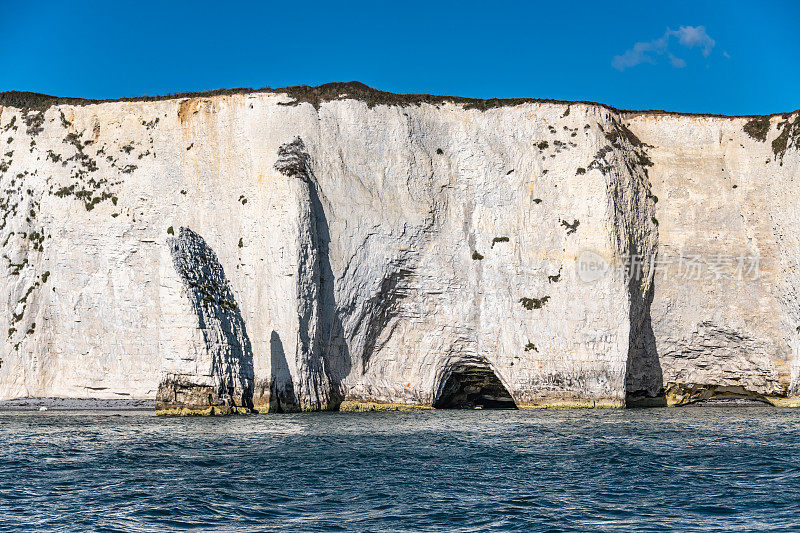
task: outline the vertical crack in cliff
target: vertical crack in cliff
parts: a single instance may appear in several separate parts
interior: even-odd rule
[[[417,260],[435,220],[433,213],[418,225],[405,224],[402,230],[404,239],[412,244],[401,250],[385,250],[386,236],[369,234],[345,267],[339,281],[346,286],[354,280],[350,268],[352,262],[373,262],[376,251],[380,253],[381,262],[374,265],[376,275],[370,277],[369,284],[357,292],[337,287],[330,261],[329,249],[331,237],[325,210],[330,204],[321,189],[313,170],[313,161],[300,137],[279,147],[275,168],[284,175],[297,177],[308,184],[312,212],[316,226],[314,241],[319,263],[319,312],[321,337],[319,341],[320,347],[315,352],[321,354],[313,366],[318,369],[310,375],[316,378],[324,376],[330,381],[330,402],[334,406],[341,402],[345,394],[343,382],[350,373],[353,365],[359,365],[361,373],[365,373],[372,358],[391,337],[398,322],[402,303],[413,286]],[[353,297],[339,301],[339,293]]]
[[[612,118],[609,126],[601,128],[609,144],[601,149],[589,167],[599,169],[608,179],[609,196],[613,213],[612,241],[623,264],[629,299],[629,336],[628,353],[625,374],[625,398],[627,406],[665,405],[663,378],[651,322],[650,310],[654,292],[654,268],[658,244],[658,224],[655,215],[655,204],[651,195],[648,170],[653,164],[647,153],[649,146],[641,142],[636,135],[616,118]]]
[[[179,275],[192,309],[196,315],[204,343],[204,348],[211,360],[210,376],[174,375],[167,376],[159,386],[156,402],[157,412],[169,412],[175,410],[208,411],[212,414],[234,412],[240,409],[250,410],[253,405],[253,352],[243,319],[222,267],[216,255],[201,236],[188,228],[181,227],[178,236],[169,240],[170,251],[175,269]]]
[[[300,375],[296,377],[300,388],[291,391],[300,410],[336,409],[343,397],[340,385],[332,377],[326,356],[339,358],[336,364],[344,365],[349,372],[349,353],[346,344],[341,344],[337,354],[332,350],[330,340],[335,331],[341,331],[341,323],[336,311],[332,270],[329,255],[330,233],[316,178],[311,168],[311,158],[300,136],[280,146],[274,168],[285,176],[301,179],[305,186],[301,203],[305,208],[301,223],[306,231],[301,231],[301,250],[298,269],[298,297],[300,304],[298,311],[299,324],[298,363]]]

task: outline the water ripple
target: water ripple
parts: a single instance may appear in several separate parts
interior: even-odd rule
[[[272,415],[224,418],[163,419],[147,413],[70,412],[0,413],[0,441],[4,444],[0,467],[0,531],[115,531],[160,532],[171,530],[238,532],[284,530],[317,531],[569,531],[754,530],[792,531],[800,519],[800,411],[784,409],[706,408],[616,411],[450,412]]]

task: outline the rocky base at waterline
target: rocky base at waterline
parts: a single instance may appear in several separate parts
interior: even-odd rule
[[[253,412],[252,400],[246,397],[237,399],[232,388],[220,391],[218,387],[199,384],[180,379],[171,378],[165,380],[160,384],[155,403],[156,413],[160,415],[216,415],[246,413]]]
[[[800,115],[796,112],[760,117],[723,117],[619,110],[593,103],[528,100],[478,100],[422,95],[393,95],[352,83],[100,102],[20,93],[0,93],[0,299],[7,308],[0,316],[0,400],[46,397],[158,401],[163,412],[332,410],[357,406],[473,407],[621,407],[627,405],[680,405],[732,394],[787,406],[797,404],[800,351],[800,221],[794,216],[800,196]]]
[[[123,399],[59,398],[18,398],[7,400],[0,400],[0,411],[19,411],[42,410],[67,411],[115,411],[142,410],[153,411],[155,401],[147,399]]]

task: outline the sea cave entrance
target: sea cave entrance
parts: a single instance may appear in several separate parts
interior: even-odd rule
[[[446,374],[433,407],[439,409],[517,409],[515,402],[508,391],[486,362],[462,364],[454,367]]]

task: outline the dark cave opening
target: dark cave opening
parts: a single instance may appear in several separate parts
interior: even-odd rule
[[[673,405],[680,406],[769,406],[773,405],[765,396],[741,386],[730,386],[699,384],[670,384],[667,388],[667,395],[671,398]]]
[[[508,391],[488,365],[484,364],[474,364],[454,368],[446,379],[433,406],[438,409],[517,409],[515,402]]]

